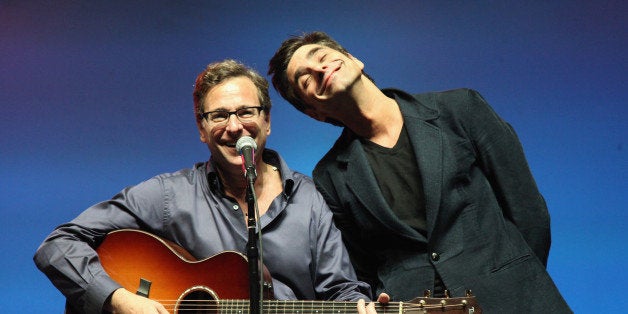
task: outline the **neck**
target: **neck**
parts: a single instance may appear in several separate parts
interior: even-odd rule
[[[248,183],[242,172],[241,168],[234,169],[231,171],[221,168],[218,172],[222,183],[223,189],[225,194],[240,200],[245,198],[247,186]],[[256,163],[256,167],[257,177],[254,184],[256,191],[260,191],[264,186],[264,182],[266,181],[272,167],[268,164],[260,160],[261,161]]]
[[[350,129],[359,136],[376,142],[382,139],[392,139],[396,142],[400,130],[403,124],[403,119],[398,105],[395,100],[385,95],[374,83],[363,76],[361,83],[356,85],[349,97],[351,106],[346,106],[351,109],[345,116],[342,122]]]

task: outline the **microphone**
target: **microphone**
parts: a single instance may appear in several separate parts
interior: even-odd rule
[[[256,175],[255,160],[254,158],[255,154],[255,149],[257,149],[257,145],[253,138],[246,136],[242,136],[236,143],[236,149],[241,156],[243,162],[242,166],[245,177],[251,181],[255,181],[257,174]]]

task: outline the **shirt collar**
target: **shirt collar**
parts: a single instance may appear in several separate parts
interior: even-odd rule
[[[283,193],[288,197],[292,195],[295,180],[293,171],[289,169],[286,163],[276,151],[266,148],[262,154],[262,160],[272,166],[276,167],[280,174],[283,184]],[[215,163],[211,157],[206,164],[206,173],[210,191],[213,193],[222,192],[222,183],[221,183],[217,172]]]

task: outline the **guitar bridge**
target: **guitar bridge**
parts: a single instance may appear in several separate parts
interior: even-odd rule
[[[140,278],[140,281],[139,286],[135,294],[148,298],[149,296],[150,289],[152,282],[143,278]]]

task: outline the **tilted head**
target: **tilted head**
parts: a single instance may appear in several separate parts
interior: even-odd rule
[[[317,31],[315,32],[307,33],[300,36],[294,36],[284,41],[269,62],[269,69],[268,74],[272,76],[272,83],[275,89],[279,92],[281,96],[293,105],[297,109],[303,112],[307,107],[293,87],[290,82],[287,75],[287,67],[295,52],[301,47],[305,45],[314,44],[325,46],[338,51],[349,56],[349,52],[337,42],[324,32]]]

